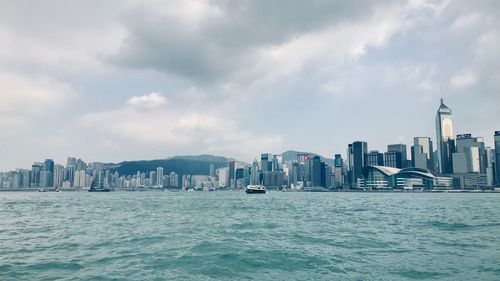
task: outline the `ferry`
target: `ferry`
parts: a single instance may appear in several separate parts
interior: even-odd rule
[[[264,186],[260,185],[251,185],[247,186],[246,190],[245,190],[247,194],[253,194],[266,193],[266,188]]]
[[[90,192],[109,192],[112,190],[108,188],[98,188],[92,187],[94,188],[91,188],[87,191]]]

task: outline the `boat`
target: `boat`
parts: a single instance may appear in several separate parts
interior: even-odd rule
[[[108,188],[91,188],[87,191],[92,192],[109,192],[112,191]]]
[[[248,185],[245,191],[246,191],[247,194],[257,194],[266,193],[266,188],[264,186],[260,185]]]

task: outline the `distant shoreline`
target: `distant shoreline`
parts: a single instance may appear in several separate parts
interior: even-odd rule
[[[288,190],[284,193],[469,193],[473,194],[478,193],[496,193],[500,194],[500,190]],[[38,188],[2,188],[0,192],[24,192],[31,193],[38,192],[42,193],[65,192],[88,192],[88,190],[82,189],[61,189],[57,191],[53,189],[46,189],[42,191]],[[146,189],[124,189],[112,190],[112,192],[189,192],[185,190],[167,189]],[[228,191],[232,192],[237,191],[244,191],[244,189],[220,189],[215,192],[223,192]],[[284,192],[280,190],[268,190],[268,192]],[[198,192],[212,192],[214,191],[200,190],[195,190]]]

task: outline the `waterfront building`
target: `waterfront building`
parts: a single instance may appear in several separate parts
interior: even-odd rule
[[[420,145],[415,145],[411,146],[411,167],[426,169],[428,168],[427,157],[425,153],[423,151],[423,147]]]
[[[149,180],[149,185],[150,187],[154,187],[157,186],[157,175],[155,171],[150,171]]]
[[[40,187],[40,174],[44,166],[43,164],[39,163],[34,163],[32,166],[31,172],[30,175],[30,187],[32,187],[36,188]]]
[[[156,177],[157,177],[156,181],[156,185],[159,187],[163,187],[164,185],[164,179],[163,181],[164,174],[163,176],[164,171],[163,167],[158,167],[156,170]]]
[[[485,148],[486,158],[486,171],[487,183],[487,187],[491,187],[493,186],[495,182],[494,171],[494,149],[489,148],[491,147],[487,147]]]
[[[366,165],[381,166],[385,165],[384,164],[384,155],[377,150],[372,150],[374,151],[370,151],[367,155],[367,161]]]
[[[40,182],[39,187],[44,188],[51,187],[50,182],[50,178],[52,177],[52,173],[49,171],[41,170],[40,173]]]
[[[282,171],[267,171],[263,173],[263,185],[267,188],[280,188],[284,185],[285,181],[285,173]]]
[[[389,144],[387,150],[389,152],[397,152],[397,156],[395,157],[399,158],[395,161],[397,162],[399,166],[396,168],[405,168],[408,166],[407,163],[408,162],[407,155],[407,148],[405,144]]]
[[[495,131],[494,137],[495,149],[495,161],[496,179],[496,184],[500,186],[500,131]]]
[[[170,180],[169,186],[172,187],[179,188],[179,177],[176,173],[172,172],[171,172],[169,176]]]
[[[77,163],[77,159],[74,157],[67,157],[67,160],[66,167],[71,166],[75,167]]]
[[[270,166],[269,158],[269,154],[267,153],[263,154],[261,154],[261,163],[260,168],[263,173],[271,170],[269,166]]]
[[[230,185],[233,180],[235,180],[235,160],[229,160],[228,164],[229,170],[228,169],[229,176]],[[230,186],[233,187],[235,186]]]
[[[75,166],[71,165],[67,165],[65,169],[65,175],[64,180],[70,182],[70,186],[73,186],[74,180]]]
[[[258,185],[261,183],[260,178],[259,168],[257,159],[254,159],[251,170],[251,174],[250,183],[252,185]]]
[[[412,166],[414,167],[427,169],[433,171],[434,169],[433,145],[433,143],[429,137],[414,137],[414,144],[412,147],[411,155],[412,157],[411,162],[412,160]],[[425,167],[423,161],[425,156]],[[414,161],[417,160],[417,162]]]
[[[358,185],[358,180],[363,178],[362,172],[362,168],[366,165],[366,159],[368,151],[367,143],[363,141],[356,141],[348,146],[348,156],[349,178],[349,184],[352,188]]]
[[[56,164],[55,166],[54,164],[54,173],[53,177],[54,187],[58,188],[62,187],[62,183],[65,179],[65,169],[63,165]]]
[[[465,153],[457,153],[457,152],[452,154],[453,170],[453,174],[463,174],[468,173],[468,171],[467,158]]]
[[[397,151],[389,151],[384,153],[384,166],[389,167],[397,168],[401,169],[402,167],[402,160],[401,153]]]
[[[450,174],[453,172],[452,161],[452,153],[455,152],[455,148],[453,131],[452,110],[444,104],[443,98],[441,99],[441,103],[436,115],[436,130],[437,154],[438,172],[442,174]]]
[[[335,188],[339,188],[343,186],[344,184],[344,162],[341,155],[339,154],[335,154],[334,159],[334,181],[333,185]]]
[[[225,187],[229,186],[229,168],[227,167],[223,167],[225,168],[220,168],[218,169],[219,187]]]
[[[214,164],[210,164],[209,167],[209,176],[214,177],[215,175],[215,168]]]
[[[401,169],[392,167],[382,166],[365,166],[363,169],[363,188],[374,189],[420,189],[451,188],[452,179],[443,177],[439,178],[434,176],[429,170],[416,168],[405,168]]]
[[[281,170],[280,163],[280,161],[278,159],[278,155],[273,155],[272,160],[272,171],[276,171]]]
[[[314,156],[312,160],[312,174],[311,172],[312,178],[312,186],[323,186],[322,183],[322,172],[324,175],[324,165],[322,168],[322,163],[320,157],[318,156]],[[323,173],[322,171],[323,169]]]

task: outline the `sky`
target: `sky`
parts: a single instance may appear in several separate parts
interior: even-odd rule
[[[202,1],[180,0],[70,0],[16,1],[0,0],[0,170],[28,167],[35,161],[51,158],[63,164],[68,156],[79,157],[87,161],[116,162],[139,159],[159,159],[177,155],[214,154],[249,162],[264,152],[279,153],[290,149],[315,152],[331,158],[336,153],[345,154],[347,144],[357,140],[367,141],[369,149],[385,150],[388,143],[405,143],[410,146],[415,135],[435,138],[435,116],[441,96],[453,111],[455,134],[466,133],[484,137],[487,145],[492,145],[494,130],[500,130],[500,1],[436,1],[414,0],[409,1],[263,0],[224,0]]]

